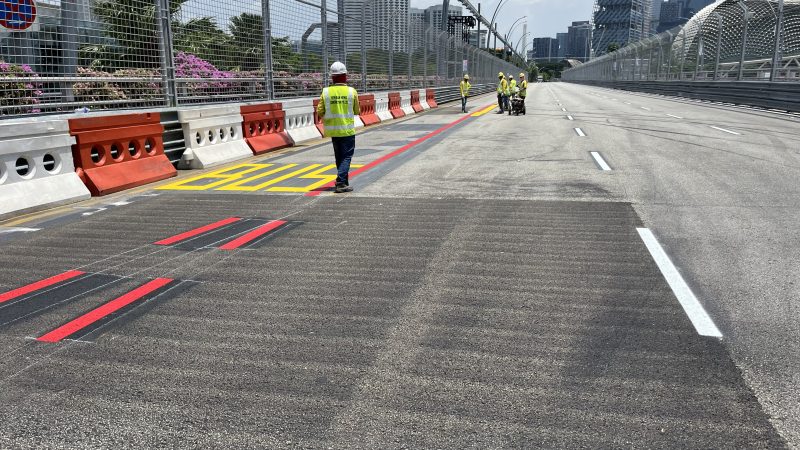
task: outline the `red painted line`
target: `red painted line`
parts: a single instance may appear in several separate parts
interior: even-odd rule
[[[61,282],[84,274],[85,272],[75,270],[71,270],[55,276],[35,282],[25,286],[0,294],[0,303],[2,303],[27,294],[53,285]]]
[[[379,158],[349,173],[351,178],[380,164],[401,154],[419,144],[468,119],[472,116],[467,114],[458,119],[435,130],[430,133],[395,150],[390,153]],[[317,196],[335,186],[335,181],[326,184],[313,191],[306,193],[305,196]],[[487,104],[485,108],[490,107]]]
[[[194,229],[153,243],[156,245],[170,245],[204,233],[238,221],[243,219],[236,217],[231,217],[217,222]]]
[[[240,247],[275,229],[287,223],[286,221],[276,220],[267,223],[219,247],[222,250],[232,250]]]
[[[91,311],[48,333],[38,338],[38,341],[53,343],[58,342],[67,337],[128,305],[140,299],[146,295],[166,285],[175,280],[168,278],[157,278]]]

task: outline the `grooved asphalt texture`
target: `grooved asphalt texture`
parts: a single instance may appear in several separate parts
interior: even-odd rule
[[[495,200],[269,196],[183,193],[156,197],[4,244],[0,259],[2,292],[73,268],[127,278],[106,289],[0,329],[0,405],[0,447],[147,447],[292,448],[631,447],[762,448],[783,446],[719,340],[698,336],[638,237],[639,218],[628,203]],[[199,282],[172,297],[155,299],[110,325],[90,343],[46,344],[29,340],[150,279],[161,276]],[[151,242],[231,216],[291,220],[303,224],[273,237],[266,245],[231,252],[158,247]]]

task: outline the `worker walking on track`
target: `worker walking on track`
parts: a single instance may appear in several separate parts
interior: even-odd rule
[[[519,88],[519,95],[523,102],[523,104],[527,95],[527,91],[528,83],[525,76],[525,73],[520,73],[519,75],[520,79]]]
[[[508,76],[510,81],[508,83],[506,98],[506,109],[508,110],[508,114],[511,115],[512,114],[510,100],[515,91],[517,86],[516,80],[515,82],[513,75],[509,74]]]
[[[507,100],[506,96],[507,86],[507,82],[503,73],[504,72],[499,72],[498,77],[498,83],[497,90],[499,111],[498,114],[503,114],[505,110]]]
[[[462,106],[462,112],[465,113],[467,112],[466,108],[468,96],[469,96],[469,92],[471,85],[469,82],[469,75],[464,73],[463,79],[460,83],[460,90]]]
[[[355,116],[360,114],[360,110],[357,91],[353,88],[346,85],[347,77],[347,70],[344,64],[338,61],[331,65],[330,69],[333,85],[323,89],[317,109],[318,116],[322,118],[325,137],[330,137],[333,145],[337,170],[337,175],[334,193],[350,192],[354,190],[349,185],[349,171],[351,162],[355,149]]]

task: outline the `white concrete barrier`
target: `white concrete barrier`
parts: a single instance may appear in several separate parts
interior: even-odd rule
[[[179,169],[202,169],[253,156],[253,152],[244,139],[242,131],[242,124],[243,120],[239,105],[220,106],[185,109],[178,109],[178,120],[181,124],[183,129],[186,148],[178,164]]]
[[[393,117],[389,109],[388,93],[379,93],[373,94],[376,102],[376,113],[379,118],[381,122],[393,120]]]
[[[294,100],[282,101],[282,108],[286,114],[285,119],[285,127],[287,132],[296,144],[297,143],[322,137],[314,122],[314,117],[313,98]]]
[[[430,107],[427,102],[426,89],[421,89],[419,90],[420,100],[420,104],[424,111],[430,109]]]
[[[70,135],[68,121],[64,119],[28,118],[16,120],[8,120],[0,123],[0,218],[91,198],[90,192],[75,172],[71,148],[75,141],[74,137]]]
[[[416,113],[411,105],[411,94],[409,89],[405,91],[400,91],[401,101],[401,108],[406,115],[412,115]]]

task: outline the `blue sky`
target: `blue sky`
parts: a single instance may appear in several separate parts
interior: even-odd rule
[[[506,32],[509,26],[521,16],[527,16],[528,30],[532,37],[554,37],[557,32],[565,32],[572,21],[589,20],[592,10],[594,0],[508,0],[498,14],[498,21],[500,32]],[[499,0],[480,1],[482,14],[489,18],[498,4]],[[433,0],[410,0],[411,6],[419,8],[424,8],[442,2]],[[514,40],[522,36],[522,25],[515,27]],[[462,6],[457,0],[450,0],[451,5]],[[477,6],[478,0],[471,0],[472,4]]]

